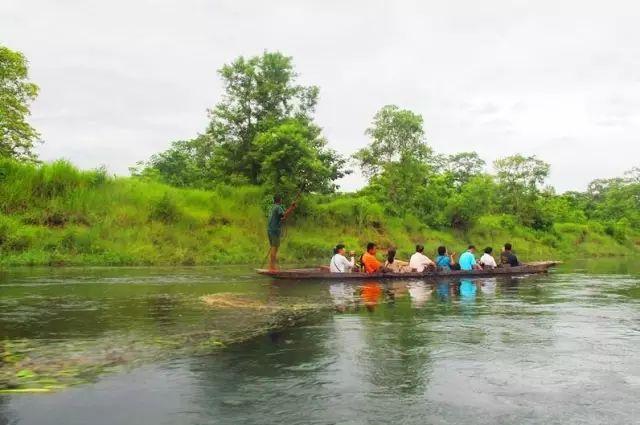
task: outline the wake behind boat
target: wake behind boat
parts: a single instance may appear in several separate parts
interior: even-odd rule
[[[312,279],[333,280],[356,279],[403,279],[412,278],[477,277],[484,277],[508,275],[519,275],[545,273],[552,267],[560,263],[559,261],[542,261],[538,262],[532,262],[513,267],[499,267],[491,269],[481,270],[453,270],[449,271],[441,270],[435,271],[398,273],[388,272],[367,273],[361,272],[333,273],[325,267],[310,268],[288,269],[278,270],[274,271],[266,269],[257,269],[257,273],[263,275],[279,279]]]

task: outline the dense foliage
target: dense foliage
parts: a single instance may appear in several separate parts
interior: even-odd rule
[[[223,82],[224,92],[222,100],[209,111],[210,123],[205,133],[191,140],[174,142],[169,150],[153,156],[136,174],[157,175],[162,181],[179,186],[212,188],[220,184],[263,184],[276,191],[298,190],[321,192],[332,192],[335,188],[334,182],[345,174],[345,160],[328,148],[319,128],[313,121],[313,113],[317,102],[319,89],[314,86],[305,87],[296,83],[296,77],[291,58],[278,53],[265,52],[263,55],[247,59],[240,57],[230,64],[223,66],[219,73]]]
[[[320,128],[312,120],[318,97],[318,87],[298,85],[291,58],[275,52],[236,60],[219,71],[225,90],[222,99],[210,112],[210,123],[204,133],[190,140],[178,141],[132,171],[134,178],[109,179],[105,170],[80,171],[65,161],[39,165],[31,162],[37,133],[26,122],[29,101],[35,97],[38,88],[27,80],[26,62],[21,54],[0,48],[2,111],[0,155],[0,262],[15,264],[200,264],[256,261],[265,251],[264,223],[270,197],[276,190],[291,200],[298,192],[306,193],[289,227],[297,229],[287,237],[282,253],[286,260],[326,257],[332,244],[342,240],[356,248],[370,240],[399,247],[401,255],[416,242],[455,245],[471,242],[496,246],[508,239],[517,244],[519,252],[534,257],[581,255],[615,255],[638,251],[640,228],[640,168],[635,168],[621,177],[594,180],[585,192],[557,193],[545,184],[551,167],[536,156],[515,155],[494,161],[492,173],[476,152],[439,155],[428,145],[421,115],[389,104],[381,108],[365,131],[371,142],[351,158],[369,180],[362,190],[349,194],[336,193],[338,179],[347,173],[347,161],[329,148]]]
[[[34,145],[39,140],[39,133],[26,121],[30,113],[29,105],[36,97],[38,93],[38,86],[28,80],[28,72],[27,61],[23,54],[9,49],[0,44],[0,157],[7,157],[25,160],[35,160]]]
[[[549,164],[534,156],[515,155],[495,160],[492,173],[487,172],[485,162],[476,152],[462,152],[450,155],[437,154],[428,144],[422,115],[393,105],[386,105],[377,112],[365,133],[370,139],[370,144],[353,155],[352,160],[369,180],[368,185],[352,196],[379,205],[386,216],[409,220],[414,219],[433,229],[450,229],[467,232],[486,216],[510,217],[513,222],[536,231],[553,231],[554,223],[597,223],[620,242],[626,241],[629,234],[640,230],[639,172],[637,168],[626,177],[594,181],[586,192],[557,195],[552,188],[544,186],[550,170]],[[175,142],[170,149],[154,156],[137,175],[153,176],[174,186],[210,188],[223,184],[258,184],[269,191],[331,193],[336,189],[336,180],[345,174],[345,160],[329,149],[312,117],[318,98],[318,87],[297,85],[291,58],[278,53],[265,53],[261,56],[246,59],[241,57],[220,70],[225,90],[223,98],[210,112],[211,121],[205,133],[189,141]]]
[[[176,188],[149,178],[112,178],[104,170],[82,171],[63,161],[40,165],[10,160],[0,160],[0,265],[95,265],[210,264],[249,263],[259,266],[266,253],[265,222],[270,190],[258,185],[236,186],[219,185],[215,190]],[[431,254],[442,243],[459,253],[468,242],[496,247],[508,240],[514,243],[520,255],[528,260],[588,256],[620,255],[639,252],[634,247],[640,240],[640,236],[629,220],[602,222],[583,216],[574,221],[573,197],[540,197],[554,222],[547,230],[536,230],[519,223],[517,217],[509,214],[473,215],[474,223],[464,232],[430,227],[410,212],[398,217],[390,214],[387,203],[380,203],[367,194],[357,194],[305,195],[288,225],[281,254],[282,261],[312,264],[329,257],[332,245],[340,241],[355,249],[363,248],[369,240],[375,240],[383,247],[397,245],[401,257],[406,259],[416,242],[424,243]],[[477,211],[491,204],[481,195],[486,187],[486,176],[475,176],[454,199],[472,199]],[[619,195],[612,189],[602,200],[593,200],[596,211],[604,211]],[[467,202],[458,201],[449,205],[466,211]],[[638,192],[638,183],[628,182],[625,190]]]

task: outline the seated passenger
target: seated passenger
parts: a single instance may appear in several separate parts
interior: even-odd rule
[[[387,255],[387,259],[384,265],[384,270],[389,272],[396,273],[405,273],[411,271],[410,267],[408,262],[395,259],[396,253],[396,248],[389,248]]]
[[[442,270],[449,270],[456,269],[455,253],[449,254],[445,246],[439,246],[437,252],[438,250],[438,255],[435,260],[435,263],[438,268]]]
[[[345,244],[338,244],[334,249],[334,255],[331,260],[330,265],[330,272],[335,273],[343,273],[350,272],[355,266],[354,252],[349,252],[350,258],[348,261],[345,255]]]
[[[369,242],[367,245],[367,251],[362,255],[361,259],[364,270],[367,273],[374,273],[382,271],[382,265],[376,257],[376,247],[375,243]]]
[[[500,257],[501,262],[500,266],[509,266],[514,267],[520,265],[517,257],[512,250],[512,246],[510,243],[506,243]]]
[[[409,267],[419,273],[424,272],[426,268],[431,267],[435,267],[435,263],[423,254],[424,246],[419,243],[416,247],[416,252],[410,257]]]
[[[492,269],[497,267],[496,261],[492,255],[492,247],[486,247],[484,251],[484,253],[481,257],[479,261],[479,263],[483,268],[484,269]]]
[[[461,255],[459,261],[460,266],[461,270],[468,271],[476,269],[477,271],[481,267],[477,264],[474,253],[476,249],[474,245],[469,245],[468,250]]]

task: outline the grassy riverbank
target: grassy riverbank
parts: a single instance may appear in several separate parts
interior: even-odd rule
[[[111,178],[103,171],[81,171],[63,161],[40,166],[1,161],[0,167],[0,265],[186,265],[247,263],[258,266],[263,262],[267,249],[265,226],[270,196],[260,187],[221,187],[214,191],[175,188],[154,181],[137,178]],[[429,228],[413,217],[389,217],[380,205],[363,196],[348,195],[306,196],[287,227],[282,249],[282,261],[296,263],[328,258],[332,245],[342,240],[351,248],[358,249],[372,239],[383,246],[396,245],[405,257],[416,242],[424,242],[432,252],[440,242],[459,252],[469,243],[497,246],[511,240],[522,257],[528,259],[565,258],[638,254],[639,235],[629,235],[620,241],[613,238],[599,222],[555,223],[549,231],[536,231],[522,226],[510,215],[481,216],[469,231],[438,230]]]

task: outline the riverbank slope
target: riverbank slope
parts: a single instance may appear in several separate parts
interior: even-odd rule
[[[0,165],[0,265],[200,265],[245,263],[258,266],[264,263],[268,247],[265,235],[266,216],[270,205],[270,195],[261,187],[220,187],[214,191],[175,188],[154,181],[137,178],[112,178],[104,170],[81,171],[64,161],[39,166],[3,161]],[[313,263],[330,257],[332,245],[342,241],[351,249],[360,250],[369,241],[375,241],[383,247],[397,246],[401,257],[410,255],[414,243],[424,243],[431,254],[440,243],[459,253],[470,242],[479,247],[492,246],[496,249],[506,241],[512,241],[522,259],[561,259],[600,256],[638,255],[640,238],[636,233],[616,238],[599,222],[559,223],[544,231],[523,227],[511,215],[479,216],[474,225],[465,231],[431,229],[412,216],[398,217],[389,216],[380,205],[366,197],[354,193],[327,196],[311,195],[303,198],[298,209],[286,226],[281,253],[282,262]]]

